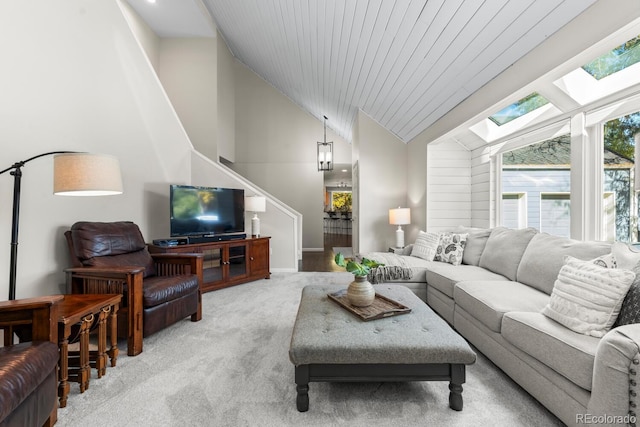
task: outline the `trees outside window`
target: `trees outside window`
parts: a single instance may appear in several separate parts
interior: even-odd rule
[[[611,120],[605,123],[603,128],[604,156],[604,193],[613,193],[615,210],[615,240],[627,242],[638,242],[637,220],[638,216],[638,200],[635,194],[633,180],[640,178],[633,176],[635,153],[634,135],[640,132],[640,111]]]

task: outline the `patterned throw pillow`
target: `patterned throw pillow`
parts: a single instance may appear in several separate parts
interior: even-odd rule
[[[559,273],[552,292],[549,303],[542,311],[543,314],[572,330],[579,333],[596,337],[602,337],[610,330],[617,318],[624,298],[635,278],[635,274],[630,270],[600,267],[591,261],[584,261],[565,255],[565,263]]]
[[[428,233],[420,230],[415,242],[411,251],[411,256],[412,256],[424,259],[428,261],[433,261],[439,242],[439,233]]]
[[[437,261],[449,263],[453,265],[460,265],[462,261],[465,246],[468,234],[464,234],[445,232],[447,233],[441,233],[438,246],[434,257],[434,261]]]
[[[621,309],[617,319],[613,326],[615,327],[635,323],[640,323],[640,262],[638,262],[632,271],[637,275],[623,301]]]
[[[595,264],[605,268],[618,268],[617,262],[615,256],[611,253],[596,258],[590,261]]]

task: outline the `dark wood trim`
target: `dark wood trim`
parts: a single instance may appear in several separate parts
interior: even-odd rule
[[[296,404],[298,411],[305,412],[309,410],[309,398],[308,394],[310,382],[395,382],[418,381],[449,381],[449,404],[450,408],[460,412],[463,408],[462,391],[462,385],[465,381],[465,364],[448,364],[441,364],[315,364],[299,365],[295,367],[295,378],[297,395]]]

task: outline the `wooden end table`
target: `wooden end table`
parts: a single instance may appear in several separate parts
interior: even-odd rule
[[[71,380],[79,383],[81,394],[89,387],[91,363],[93,360],[99,378],[106,373],[107,354],[110,358],[111,366],[115,367],[118,354],[117,341],[117,313],[122,296],[118,294],[69,294],[56,304],[59,308],[58,327],[58,334],[60,353],[58,394],[61,407],[65,407],[70,387],[68,381]],[[69,365],[70,355],[68,346],[72,328],[75,324],[79,324],[79,349],[77,359],[77,366],[73,366],[70,373]],[[98,337],[98,349],[94,352],[89,352],[89,334],[93,323],[97,321]],[[110,339],[110,349],[106,351],[107,333],[108,328]]]

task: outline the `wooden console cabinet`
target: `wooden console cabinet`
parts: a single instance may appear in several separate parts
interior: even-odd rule
[[[148,244],[150,253],[204,253],[203,272],[204,279],[203,291],[207,292],[247,282],[270,277],[270,253],[269,236],[243,239],[190,244],[167,247]]]

